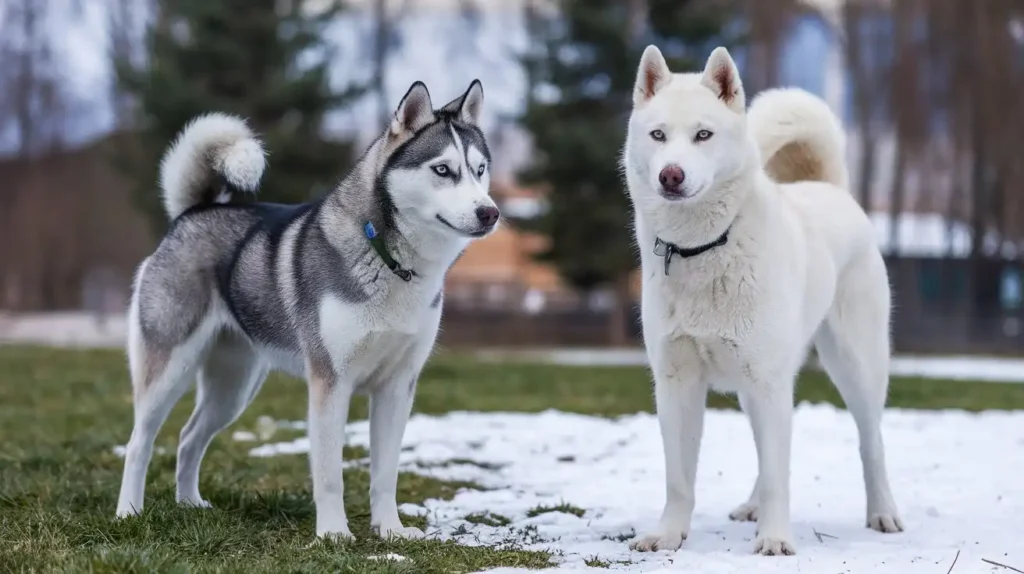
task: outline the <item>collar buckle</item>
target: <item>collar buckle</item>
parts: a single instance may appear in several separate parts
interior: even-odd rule
[[[698,256],[717,247],[725,245],[728,241],[728,235],[731,227],[725,230],[721,236],[714,241],[694,248],[679,247],[678,245],[665,241],[659,238],[655,237],[654,253],[659,256],[664,258],[664,272],[666,276],[669,274],[670,265],[673,254],[685,259]]]
[[[371,221],[364,224],[364,234],[377,254],[391,271],[403,281],[410,282],[415,274],[415,272],[411,270],[403,268],[389,253],[383,240],[379,235]]]

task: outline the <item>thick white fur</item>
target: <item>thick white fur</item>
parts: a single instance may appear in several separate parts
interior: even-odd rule
[[[839,120],[823,100],[803,90],[790,88],[779,88],[762,91],[752,102],[747,114],[748,129],[753,134],[761,156],[767,160],[765,167],[774,180],[780,183],[791,183],[802,180],[823,181],[843,189],[848,188],[848,173],[845,161],[845,133]]]
[[[857,423],[867,496],[867,526],[887,533],[903,530],[886,474],[880,424],[888,387],[890,295],[886,272],[868,217],[842,186],[847,183],[841,125],[823,102],[811,95],[794,89],[768,91],[747,110],[738,72],[726,49],[714,50],[702,74],[671,74],[658,48],[651,46],[641,61],[623,163],[635,214],[636,233],[643,266],[642,318],[645,343],[653,371],[666,467],[666,504],[657,529],[630,544],[637,550],[677,549],[688,535],[695,501],[694,485],[707,391],[735,392],[751,422],[758,453],[759,478],[750,499],[730,514],[734,519],[758,521],[755,552],[770,555],[795,553],[789,514],[789,470],[794,381],[812,343]],[[712,243],[728,229],[728,243],[691,258],[674,257],[666,275],[664,259],[654,254],[655,237],[685,248]],[[681,195],[662,194],[657,174],[670,163],[681,166],[686,175]],[[696,141],[700,129],[712,132],[710,139]]]
[[[187,125],[165,153],[161,163],[160,180],[165,208],[171,221],[195,205],[211,199],[207,196],[211,187],[218,184],[214,179],[218,173],[237,189],[245,191],[256,191],[265,166],[265,154],[260,142],[241,118],[221,113],[210,113],[196,118]],[[219,201],[226,201],[228,197],[219,197]]]

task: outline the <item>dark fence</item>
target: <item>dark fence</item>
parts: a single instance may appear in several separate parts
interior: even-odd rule
[[[1024,354],[1024,262],[986,259],[888,258],[888,265],[894,305],[892,332],[895,351],[905,353],[953,353]],[[610,329],[623,323],[614,321],[611,311],[588,308],[584,301],[532,313],[522,311],[521,299],[513,301],[491,301],[488,305],[449,299],[446,303],[441,342],[449,346],[497,346],[520,347],[573,346],[605,346],[615,339]],[[625,323],[625,340],[640,346],[639,309],[634,307]]]
[[[442,344],[449,346],[555,347],[560,346],[592,347],[609,345],[614,339],[611,329],[615,323],[610,312],[589,310],[585,308],[547,311],[531,314],[516,310],[498,309],[463,308],[446,304],[440,339]],[[639,311],[637,307],[626,321],[627,328],[626,339],[632,345],[641,345]]]
[[[900,352],[1024,354],[1024,305],[1022,299],[1024,280],[1024,262],[988,259],[889,258],[887,262],[894,295],[893,332],[894,348]]]

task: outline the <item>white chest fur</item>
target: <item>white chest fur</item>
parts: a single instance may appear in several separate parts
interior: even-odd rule
[[[323,345],[328,350],[335,368],[358,384],[385,376],[408,356],[412,348],[420,344],[430,345],[436,336],[440,320],[441,308],[430,305],[438,292],[431,293],[426,285],[416,285],[415,280],[373,298],[369,302],[353,304],[329,295],[322,299],[319,310],[319,330]]]
[[[662,336],[741,339],[751,330],[757,313],[756,294],[758,281],[756,268],[726,253],[707,253],[692,259],[674,259],[666,275],[663,259],[652,255],[644,258],[644,296],[645,322],[649,320]]]

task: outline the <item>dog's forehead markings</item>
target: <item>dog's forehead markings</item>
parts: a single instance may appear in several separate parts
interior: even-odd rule
[[[443,122],[437,122],[426,127],[419,132],[410,140],[401,146],[392,158],[392,167],[399,169],[417,169],[425,163],[446,156],[452,152],[453,148],[452,136],[449,132],[448,125]],[[458,149],[453,152],[458,154]]]
[[[449,159],[455,158],[456,160],[461,157],[461,153],[457,145],[450,144],[442,148],[441,152],[438,156],[438,158],[442,158]]]
[[[470,145],[467,152],[467,159],[469,160],[471,167],[479,164],[484,157],[482,152],[474,145]]]
[[[456,126],[456,130],[461,136],[467,147],[472,148],[476,148],[484,157],[488,161],[490,161],[490,153],[483,133],[478,129],[459,126]]]
[[[463,142],[456,130],[453,123],[449,127],[457,153],[460,159],[464,164],[467,169],[469,169],[469,160],[464,147]]]

